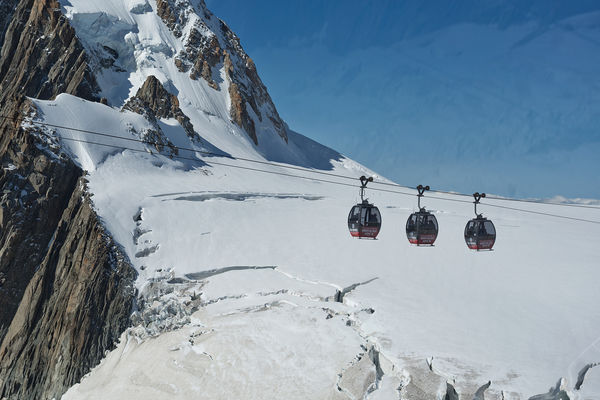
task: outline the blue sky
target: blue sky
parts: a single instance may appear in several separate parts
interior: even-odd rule
[[[428,184],[435,188],[468,192],[479,191],[519,197],[600,197],[600,50],[600,5],[594,1],[452,1],[264,0],[207,0],[208,7],[237,33],[247,53],[251,56],[280,113],[291,128],[341,152],[403,185]]]

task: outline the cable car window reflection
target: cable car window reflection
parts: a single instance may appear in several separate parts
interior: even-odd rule
[[[492,221],[485,221],[484,224],[485,229],[488,235],[494,235],[496,234],[494,225],[490,222]]]

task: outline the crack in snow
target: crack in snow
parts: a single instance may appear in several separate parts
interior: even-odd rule
[[[218,275],[224,273],[231,271],[250,270],[258,270],[267,269],[276,270],[277,266],[230,266],[228,267],[218,268],[194,273],[190,273],[183,275],[187,278],[193,280],[202,280],[212,276]]]
[[[599,365],[600,365],[600,363],[591,363],[586,365],[582,368],[578,374],[578,378],[574,388],[576,389],[574,390],[580,390],[581,386],[583,385],[584,381],[586,375],[589,370],[590,369]]]
[[[365,285],[379,278],[377,276],[366,281],[358,283],[353,284],[342,289],[343,290],[338,290],[335,295],[335,301],[340,303],[344,303],[344,297],[348,294],[355,290],[358,286]]]
[[[385,387],[384,394],[389,396],[393,391],[399,400],[409,394],[433,396],[441,400],[466,400],[467,393],[458,394],[454,379],[433,367],[433,357],[425,359],[427,367],[409,372],[407,367],[400,367],[381,351],[377,338],[362,331],[360,313],[374,314],[375,310],[346,300],[346,296],[358,287],[375,281],[378,277],[344,287],[332,283],[313,281],[301,278],[280,270],[277,266],[230,266],[193,273],[184,274],[185,278],[175,277],[171,274],[151,281],[140,297],[141,311],[136,311],[132,317],[133,322],[139,326],[131,329],[132,335],[142,340],[167,331],[178,329],[184,326],[193,326],[191,315],[199,309],[227,300],[238,300],[256,297],[276,297],[271,301],[217,313],[216,316],[227,316],[267,311],[285,305],[296,307],[312,308],[324,311],[328,320],[337,316],[346,320],[345,326],[352,328],[364,342],[363,349],[350,364],[340,371],[336,384],[336,389],[349,399],[369,399],[376,395],[377,391]],[[313,285],[329,286],[336,289],[334,294],[329,296],[316,294],[291,288],[286,288],[248,293],[232,294],[206,299],[200,290],[207,284],[207,278],[229,272],[247,270],[270,270],[275,271],[292,280]],[[531,397],[528,400],[569,400],[565,387],[565,382],[562,378],[549,392]],[[491,380],[471,393],[472,400],[485,400],[484,394],[491,385]],[[587,364],[580,372],[574,389],[579,390],[589,369],[600,364]],[[291,296],[304,299],[322,305],[298,304],[281,296]],[[341,303],[347,311],[324,306],[327,302]],[[195,342],[194,338],[208,332],[203,330],[190,336],[189,341],[193,346]],[[433,385],[425,383],[431,377]],[[444,384],[436,389],[436,382]],[[416,385],[412,384],[413,378],[417,378]],[[212,355],[205,353],[206,356],[212,359]]]

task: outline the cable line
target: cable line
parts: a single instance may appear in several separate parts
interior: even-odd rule
[[[339,174],[274,162],[258,160],[233,156],[228,154],[177,146],[168,146],[164,143],[120,136],[103,132],[99,132],[36,121],[29,121],[30,123],[55,128],[69,130],[82,133],[155,146],[165,146],[183,151],[188,151],[209,156],[229,158],[230,159],[294,170],[356,181],[357,178]],[[250,170],[254,171],[323,182],[346,186],[356,187],[356,185],[328,180],[283,173],[233,165],[210,160],[211,164]],[[519,199],[488,196],[488,199],[495,200],[570,207],[600,210],[600,207],[589,205],[556,203],[536,200]],[[60,139],[138,152],[146,153],[148,151],[73,138],[60,137]],[[373,181],[373,184],[415,190],[413,187],[394,183]],[[431,192],[460,197],[471,197],[471,195],[455,192],[439,190],[431,190]],[[410,196],[414,196],[415,194],[380,188],[371,188],[373,190]],[[440,197],[428,196],[432,198],[447,201],[471,203],[471,201],[444,198]],[[205,161],[201,159],[174,155],[168,157],[194,161]],[[496,205],[495,207],[534,213],[539,213],[525,210]],[[547,213],[540,213],[545,215],[571,219],[573,218]],[[17,121],[16,117],[0,115],[1,118]],[[577,220],[596,223],[600,222],[574,218]],[[54,137],[44,133],[48,137]]]
[[[301,179],[349,187],[359,187],[355,184],[346,183],[306,176],[274,171],[270,171],[256,168],[213,161],[206,161],[199,158],[195,158],[176,155],[169,156],[157,153],[163,157],[174,158],[217,165],[245,170]],[[541,212],[516,208],[490,204],[486,204],[486,206],[501,208],[528,213],[536,214],[589,223],[600,224],[600,221],[591,220],[555,214]],[[101,146],[113,148],[122,150],[126,150],[148,154],[148,150],[137,149],[109,144],[90,141],[81,139],[61,137],[64,140]],[[371,190],[376,191],[414,197],[414,194],[400,191],[380,188],[371,188]],[[439,200],[471,204],[471,201],[433,196],[428,196],[428,198]],[[47,137],[52,138],[54,137],[47,134],[42,134]],[[155,155],[152,151],[150,155]]]
[[[179,150],[195,152],[209,156],[222,157],[259,164],[268,165],[274,165],[284,168],[319,174],[324,175],[353,180],[353,181],[357,179],[356,177],[326,172],[317,170],[273,162],[246,158],[234,156],[224,153],[219,153],[191,148],[172,145],[168,147]],[[37,121],[30,121],[31,123],[49,127],[69,130],[82,133],[118,139],[132,142],[136,142],[156,146],[165,146],[165,143],[140,139],[124,137],[103,132],[99,132],[53,124]],[[401,186],[395,184],[383,182],[376,182],[379,184],[394,186]],[[16,120],[17,118],[0,115],[1,118]]]
[[[172,145],[171,147],[178,150],[196,152],[207,156],[224,157],[232,159],[265,165],[277,166],[283,168],[346,179],[356,181],[356,177],[338,174],[307,168],[267,161],[246,158],[229,155],[225,153],[218,153],[202,150]],[[112,134],[52,124],[40,121],[30,121],[31,123],[50,127],[69,130],[87,134],[95,135],[156,146],[164,146],[164,143],[139,139],[124,137]],[[506,201],[552,205],[577,208],[600,209],[600,206],[577,204],[571,204],[551,202],[540,200],[533,200],[510,198],[494,196],[488,196],[489,199]],[[373,184],[414,190],[414,187],[390,182],[380,182],[374,181]],[[457,192],[438,190],[431,190],[431,192],[447,194],[448,195],[471,198],[471,195]],[[0,115],[0,118],[15,120],[16,122],[16,117]]]
[[[486,204],[486,206],[518,211],[528,213],[547,216],[577,221],[587,222],[591,223],[600,224],[600,221],[589,220],[581,218],[572,217],[554,214],[536,211],[530,210],[519,209],[517,208],[498,205],[490,204]]]

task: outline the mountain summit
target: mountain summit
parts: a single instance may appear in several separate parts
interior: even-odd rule
[[[97,79],[100,89],[98,94],[107,99],[109,105],[120,106],[139,89],[148,75],[153,75],[178,97],[184,113],[191,114],[191,120],[200,119],[203,123],[215,116],[232,121],[249,136],[255,144],[268,140],[267,135],[276,135],[286,143],[288,139],[287,128],[281,119],[264,85],[258,75],[252,59],[244,52],[239,39],[222,20],[215,17],[206,7],[204,1],[170,0],[158,0],[154,9],[147,0],[123,2],[94,2],[73,0],[63,4],[65,12],[90,57],[90,67]]]

